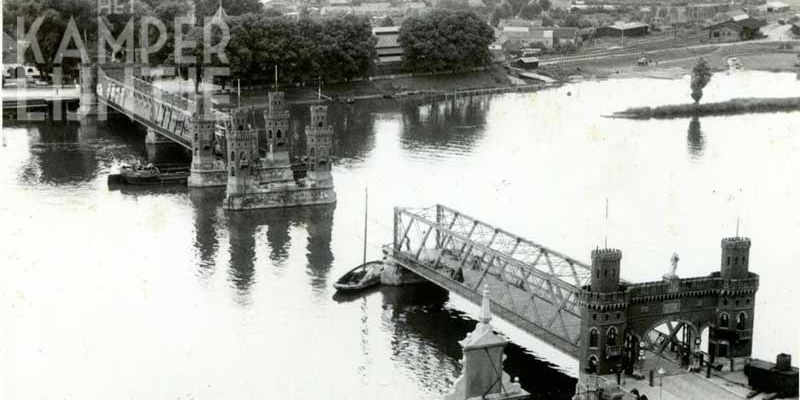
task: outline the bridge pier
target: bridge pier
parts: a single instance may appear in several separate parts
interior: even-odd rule
[[[96,93],[97,89],[97,64],[82,64],[80,70],[80,79],[79,77],[80,94],[79,107],[76,112],[78,119],[83,119],[89,116],[94,116],[98,114],[97,109],[97,97]]]
[[[384,257],[384,267],[381,276],[381,283],[385,285],[399,286],[402,285],[424,282],[425,279],[411,271],[403,267],[395,261],[394,261],[389,258]]]
[[[214,151],[215,139],[215,122],[214,115],[207,112],[203,94],[195,97],[197,105],[188,125],[191,142],[192,160],[189,177],[187,183],[188,187],[216,187],[227,186],[227,175],[226,166],[223,160],[217,158]]]
[[[174,142],[160,134],[156,133],[156,131],[151,128],[147,128],[146,132],[145,143],[148,145],[171,144],[175,143]]]

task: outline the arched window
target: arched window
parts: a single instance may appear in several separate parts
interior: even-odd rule
[[[230,159],[231,161],[235,161],[235,152],[232,151],[230,155]]]
[[[245,153],[246,152],[242,151],[240,153],[240,160],[244,160],[245,158]]]
[[[309,154],[310,156],[314,156],[315,154],[314,148],[312,146],[309,150]]]
[[[723,328],[728,328],[729,326],[729,317],[727,314],[723,313],[720,317],[720,327]]]
[[[272,130],[269,130],[268,133],[268,138],[271,139],[272,139],[273,135],[273,134]]]
[[[280,130],[279,131],[278,129],[276,134],[278,139],[279,137],[279,140],[282,136],[282,134]]]
[[[598,362],[596,356],[590,356],[588,360],[588,373],[593,373],[597,372],[597,366]]]
[[[730,266],[730,256],[728,256],[726,260],[726,265],[729,266]]]
[[[593,327],[590,331],[589,336],[589,346],[590,348],[594,348],[598,347],[599,337],[599,333],[598,329],[594,328]]]
[[[611,327],[607,332],[607,339],[606,344],[609,345],[616,345],[617,335],[617,330],[615,327]]]
[[[235,176],[235,168],[233,167],[231,167],[230,171],[230,175],[233,176]]]
[[[737,316],[736,326],[738,330],[742,330],[746,329],[747,321],[747,314],[744,312],[740,312]]]

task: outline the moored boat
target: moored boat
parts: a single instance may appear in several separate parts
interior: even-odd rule
[[[356,291],[365,289],[379,284],[381,280],[381,274],[383,267],[383,261],[370,261],[351,270],[342,276],[333,286],[339,291]]]
[[[365,188],[365,201],[363,259],[362,264],[356,267],[345,274],[333,285],[338,291],[356,291],[365,289],[378,284],[381,282],[381,275],[383,268],[383,261],[366,261],[367,228],[368,216],[367,208],[368,200],[368,193]]]
[[[158,167],[152,164],[148,164],[140,167],[136,166],[133,167],[125,165],[121,167],[119,174],[115,174],[109,175],[108,180],[109,184],[119,183],[133,185],[151,185],[174,184],[186,184],[190,172],[188,166],[164,166]]]

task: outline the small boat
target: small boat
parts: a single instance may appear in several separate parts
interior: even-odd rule
[[[367,225],[367,215],[368,192],[365,188],[365,206],[364,229],[363,258],[362,264],[356,267],[345,274],[333,285],[338,291],[356,291],[365,289],[371,287],[380,283],[381,279],[381,273],[383,269],[383,261],[366,261]]]
[[[148,164],[144,166],[136,166],[132,167],[127,165],[122,166],[119,174],[115,174],[109,175],[108,180],[109,184],[119,183],[133,185],[150,185],[173,184],[186,184],[190,172],[188,166],[164,166],[158,167],[152,164]]]
[[[370,261],[351,270],[342,276],[334,285],[337,291],[356,291],[365,289],[379,284],[381,280],[381,274],[383,267],[383,261]]]

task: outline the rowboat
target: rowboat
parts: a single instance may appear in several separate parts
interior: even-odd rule
[[[339,291],[359,291],[379,284],[381,280],[381,274],[383,267],[383,261],[371,261],[364,264],[359,265],[342,276],[333,286]]]

